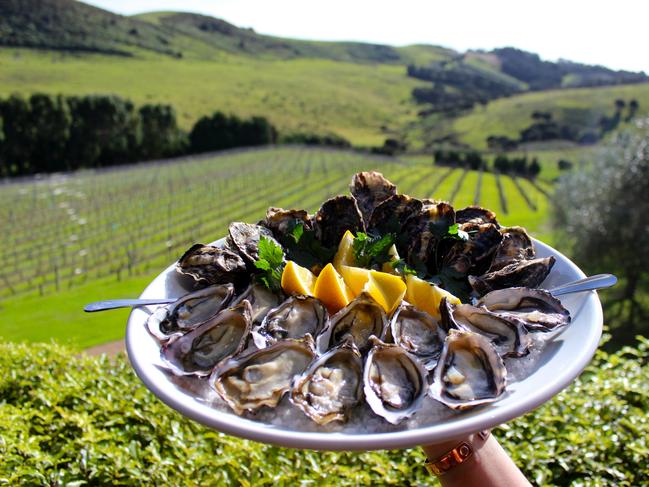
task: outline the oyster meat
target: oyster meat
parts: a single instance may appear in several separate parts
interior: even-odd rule
[[[306,210],[301,210],[295,209],[287,210],[280,208],[270,207],[267,211],[265,219],[260,222],[260,224],[271,230],[276,238],[281,239],[286,237],[296,224],[301,223],[304,225],[305,229],[309,229],[311,225],[311,219]]]
[[[264,406],[275,407],[290,387],[295,376],[302,373],[315,357],[313,339],[308,335],[303,339],[299,340],[289,339],[279,341],[267,348],[259,350],[249,350],[220,364],[214,371],[210,379],[210,383],[220,396],[232,409],[235,413],[240,415],[247,411],[254,412]]]
[[[484,296],[477,302],[477,306],[482,306],[504,317],[514,317],[522,321],[527,330],[546,332],[568,325],[571,319],[569,311],[547,290],[515,287],[490,292]]]
[[[287,299],[276,308],[268,312],[260,326],[253,330],[252,335],[255,345],[259,348],[263,348],[279,340],[289,338],[301,338],[308,334],[315,338],[322,330],[328,315],[324,304],[316,298],[308,296],[292,296]]]
[[[351,413],[352,408],[360,402],[363,396],[362,384],[363,366],[361,354],[351,340],[346,340],[340,345],[332,349],[314,361],[303,374],[295,379],[291,390],[290,401],[315,422],[322,425],[335,421],[345,422]]]
[[[432,397],[453,409],[465,409],[486,403],[495,401],[505,390],[507,373],[502,359],[488,339],[481,335],[469,331],[451,330],[446,338],[443,351],[433,374],[433,382],[430,388],[430,393]]]
[[[383,308],[366,293],[362,293],[342,309],[330,318],[329,322],[317,339],[318,351],[322,353],[339,344],[349,337],[363,354],[367,352],[371,345],[369,340],[372,335],[383,338],[387,332],[387,316]]]
[[[483,295],[493,290],[514,287],[522,287],[537,288],[545,280],[556,260],[552,255],[548,257],[531,260],[518,261],[508,265],[497,271],[487,273],[481,276],[469,276],[469,282],[472,287],[479,295]]]
[[[364,230],[364,225],[361,213],[358,207],[355,199],[349,196],[338,196],[325,201],[315,216],[315,230],[317,239],[321,242],[323,246],[330,248],[336,248],[345,232],[348,230],[354,234]]]
[[[350,186],[350,191],[357,203],[365,222],[369,222],[374,209],[383,201],[389,198],[397,193],[396,186],[388,180],[379,172],[372,171],[370,172],[359,172],[353,176]]]
[[[245,263],[241,257],[236,253],[228,249],[200,244],[195,244],[182,255],[178,262],[176,268],[178,272],[192,276],[196,281],[200,281],[209,285],[223,283],[238,282],[247,277],[247,271]]]
[[[390,324],[391,333],[394,343],[416,356],[423,362],[427,369],[432,369],[441,353],[446,334],[439,324],[436,318],[410,304],[403,302],[393,315]]]
[[[186,334],[168,342],[161,350],[161,358],[172,372],[178,375],[194,375],[203,376],[208,375],[221,360],[236,354],[244,348],[251,328],[251,311],[250,304],[245,300],[234,307],[225,309],[212,318]]]
[[[511,315],[507,316],[494,313],[483,307],[477,307],[467,304],[446,306],[445,310],[452,310],[450,315],[444,310],[442,319],[451,321],[447,328],[455,328],[470,331],[487,337],[492,343],[500,355],[504,357],[518,357],[526,355],[529,351],[530,339],[527,331],[522,321]]]
[[[244,300],[246,300],[250,303],[252,312],[252,323],[253,325],[261,323],[264,318],[269,311],[280,304],[282,297],[272,292],[262,284],[254,283],[247,288],[233,303],[233,305],[238,304]]]
[[[149,332],[161,341],[168,340],[173,334],[184,333],[195,328],[215,315],[228,304],[234,293],[234,286],[228,283],[209,287],[188,294],[180,298],[175,303],[157,308],[147,319],[146,325]]]
[[[423,365],[412,355],[397,345],[384,343],[375,337],[371,338],[372,347],[366,360],[363,379],[366,401],[375,413],[393,424],[397,424],[403,420],[411,416],[419,410],[427,393],[427,372]]]

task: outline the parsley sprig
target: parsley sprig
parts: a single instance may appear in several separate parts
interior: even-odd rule
[[[263,236],[260,239],[258,247],[258,260],[254,262],[255,267],[261,271],[256,278],[265,285],[270,291],[277,292],[281,290],[281,278],[285,263],[284,260],[284,253],[281,247],[272,240]]]
[[[396,239],[396,234],[390,233],[382,236],[376,235],[372,235],[361,232],[358,232],[353,242],[353,250],[357,265],[362,267],[369,268],[380,265],[393,259],[389,252],[391,247],[394,243]]]

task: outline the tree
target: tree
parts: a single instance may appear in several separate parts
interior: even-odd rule
[[[624,108],[626,105],[625,101],[622,99],[616,99],[614,104],[615,104],[616,113],[617,112],[621,112]]]
[[[511,168],[510,160],[506,156],[501,154],[496,157],[494,161],[494,169],[501,173],[508,173]]]
[[[141,127],[142,139],[140,147],[140,154],[143,159],[152,159],[175,156],[181,153],[183,149],[183,135],[177,125],[176,113],[173,107],[169,105],[155,104],[149,104],[142,106],[139,110],[139,115]]]
[[[69,139],[72,122],[71,116],[67,101],[61,96],[53,96],[42,94],[34,94],[29,98],[30,110],[29,122],[32,128],[32,140],[30,160],[34,172],[47,172],[64,171],[70,169],[66,159],[66,147]]]
[[[5,161],[3,156],[4,144],[4,137],[3,120],[0,115],[0,177],[9,177],[9,168]]]
[[[31,161],[31,150],[33,142],[33,128],[30,122],[30,108],[28,102],[20,96],[13,95],[5,100],[0,100],[0,115],[3,119],[3,129],[5,141],[3,145],[4,147],[2,156],[11,175],[25,175],[32,172]]]
[[[558,168],[561,171],[567,171],[573,168],[573,164],[571,161],[563,159],[559,159],[557,162]]]
[[[626,121],[630,121],[636,114],[639,107],[639,102],[635,99],[631,99],[628,105],[628,114],[626,120]]]
[[[536,178],[541,171],[541,165],[540,165],[537,157],[534,157],[529,165],[527,169],[527,173],[529,177],[533,178],[532,179]]]
[[[602,293],[607,323],[613,328],[613,345],[631,342],[636,334],[649,332],[649,316],[647,312],[649,285],[649,226],[646,221],[649,210],[649,125],[645,123],[639,133],[626,132],[618,136],[606,153],[600,156],[588,169],[562,177],[555,195],[554,222],[564,245],[571,247],[573,259],[588,273],[613,272],[622,280],[615,289]]]

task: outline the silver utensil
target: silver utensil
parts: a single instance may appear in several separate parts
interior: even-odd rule
[[[597,275],[591,276],[575,281],[561,285],[548,291],[554,296],[557,296],[572,293],[590,291],[610,287],[616,284],[618,280],[613,274],[599,274]]]
[[[158,304],[169,304],[175,302],[178,298],[162,298],[158,299],[120,299],[100,301],[88,304],[84,307],[84,311],[89,312],[93,312],[128,307],[134,307]]]

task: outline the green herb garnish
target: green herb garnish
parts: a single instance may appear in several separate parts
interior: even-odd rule
[[[394,243],[396,239],[396,234],[390,233],[383,236],[377,236],[369,235],[360,231],[356,236],[353,242],[353,250],[356,260],[357,265],[362,267],[369,268],[373,266],[379,266],[384,263],[389,261],[393,258],[389,253],[391,247]]]
[[[397,259],[390,262],[392,268],[398,272],[403,275],[417,275],[417,271],[411,267],[407,265],[406,261],[403,259]]]
[[[271,239],[261,236],[258,246],[258,260],[254,262],[255,267],[261,271],[256,278],[265,285],[270,290],[274,292],[281,290],[281,278],[284,266],[284,253],[281,247]]]

